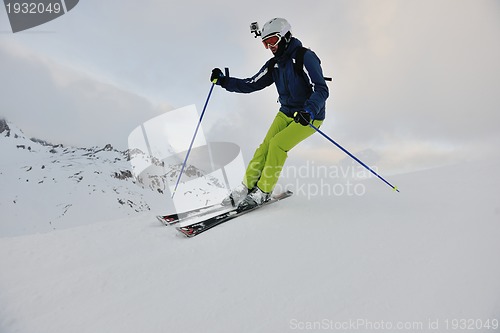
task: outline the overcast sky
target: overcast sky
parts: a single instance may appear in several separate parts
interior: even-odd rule
[[[371,149],[381,158],[380,163],[392,170],[405,170],[460,161],[468,157],[485,155],[497,150],[500,138],[500,0],[389,0],[241,1],[219,0],[206,1],[124,0],[82,0],[72,11],[51,22],[24,32],[12,34],[4,8],[0,8],[0,116],[18,125],[27,135],[79,146],[112,144],[119,148],[126,148],[128,134],[141,123],[172,109],[194,104],[201,111],[210,87],[209,77],[212,67],[229,67],[233,76],[251,77],[271,55],[249,32],[249,22],[258,21],[261,25],[271,17],[284,17],[291,23],[293,34],[316,52],[321,59],[325,75],[333,77],[327,108],[327,118],[322,129],[341,144],[355,152]],[[249,95],[232,94],[216,86],[206,113],[203,128],[208,140],[230,141],[240,145],[247,156],[257,147],[278,109],[275,87]],[[317,134],[295,149],[291,155],[293,162],[311,158],[321,164],[342,159],[344,155]]]

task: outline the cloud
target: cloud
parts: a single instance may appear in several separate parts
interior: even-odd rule
[[[340,96],[342,109],[338,109],[347,119],[360,123],[364,139],[378,137],[385,131],[399,132],[403,129],[417,137],[442,139],[446,137],[452,141],[470,140],[479,136],[486,137],[499,130],[493,124],[498,123],[499,117],[495,111],[500,104],[500,96],[494,92],[500,85],[500,64],[495,59],[500,58],[500,30],[498,11],[494,11],[492,2],[483,1],[475,2],[470,1],[456,2],[444,1],[426,2],[408,2],[378,1],[363,3],[359,20],[360,33],[354,36],[358,49],[348,53],[347,67],[340,72],[342,81],[338,83],[345,94]]]
[[[0,114],[20,127],[27,135],[41,138],[56,143],[60,143],[89,146],[112,143],[121,148],[125,148],[128,134],[133,128],[132,124],[139,123],[161,112],[146,99],[97,80],[88,75],[68,68],[36,54],[15,44],[4,45],[0,46],[0,78],[0,89],[4,97],[0,101]]]

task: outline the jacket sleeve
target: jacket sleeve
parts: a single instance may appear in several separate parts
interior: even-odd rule
[[[274,81],[272,74],[272,72],[268,69],[269,61],[259,70],[259,72],[250,78],[243,79],[228,77],[224,80],[222,87],[231,92],[244,93],[249,93],[260,90],[271,85]]]
[[[316,116],[325,107],[326,101],[329,95],[329,90],[324,78],[322,70],[320,61],[316,54],[312,51],[307,51],[304,55],[304,70],[310,80],[312,87],[313,92],[309,98],[305,103],[304,108],[309,110]]]

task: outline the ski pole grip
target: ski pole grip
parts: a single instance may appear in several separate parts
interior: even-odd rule
[[[229,77],[229,68],[227,67],[225,67],[225,76],[228,77]]]

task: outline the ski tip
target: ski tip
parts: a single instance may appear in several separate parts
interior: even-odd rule
[[[167,226],[178,223],[179,221],[178,217],[175,216],[177,215],[167,215],[161,216],[163,215],[157,215],[156,217],[160,222],[166,226]]]
[[[163,220],[163,216],[159,215],[158,215],[155,217],[159,220],[158,221],[165,225],[167,225],[164,219]]]

